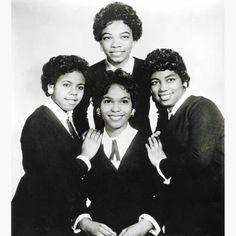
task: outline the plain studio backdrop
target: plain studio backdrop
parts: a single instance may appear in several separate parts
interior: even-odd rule
[[[33,0],[12,0],[12,46],[13,93],[12,122],[11,153],[12,157],[11,168],[12,177],[11,194],[13,196],[19,181],[24,172],[22,165],[22,156],[20,144],[20,135],[26,119],[36,108],[44,103],[47,99],[41,88],[40,78],[42,71],[42,66],[53,56],[64,54],[69,55],[73,54],[78,55],[86,59],[90,65],[104,58],[98,42],[93,38],[92,27],[95,14],[103,7],[114,1],[102,0]],[[144,1],[130,0],[122,1],[132,6],[136,11],[143,23],[143,34],[141,38],[136,44],[133,51],[133,55],[144,59],[148,53],[157,48],[170,48],[179,52],[183,57],[191,78],[189,90],[198,95],[202,95],[214,101],[224,115],[224,100],[223,57],[224,53],[223,42],[223,15],[224,9],[223,0],[148,0]]]

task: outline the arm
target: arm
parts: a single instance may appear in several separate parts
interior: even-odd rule
[[[192,105],[187,114],[187,119],[184,120],[185,126],[182,130],[176,133],[172,143],[167,146],[167,159],[161,160],[160,164],[160,168],[165,176],[170,177],[176,174],[184,171],[188,171],[192,175],[193,175],[198,173],[209,165],[214,157],[216,148],[223,149],[221,146],[223,145],[223,135],[224,123],[223,118],[220,112],[214,103],[206,99]],[[181,145],[176,142],[181,142],[181,140],[187,139],[182,142],[185,148],[180,151],[176,152]],[[215,161],[223,161],[222,160],[213,160]]]

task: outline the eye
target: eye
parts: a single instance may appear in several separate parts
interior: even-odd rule
[[[84,90],[84,86],[81,85],[79,86],[78,87],[79,90]]]
[[[125,99],[123,100],[122,101],[123,104],[128,104],[129,102],[129,100],[127,99]]]
[[[167,81],[169,83],[173,82],[174,80],[175,82],[175,78],[168,78]]]
[[[109,36],[105,36],[101,39],[104,41],[107,41],[111,39],[111,37]]]
[[[63,87],[69,88],[70,87],[70,83],[63,83]]]
[[[151,86],[159,85],[161,83],[157,80],[152,80],[151,82]]]
[[[109,99],[105,99],[104,98],[103,103],[107,104],[111,103],[111,100]]]
[[[123,39],[129,39],[131,37],[128,35],[124,35],[120,37]]]

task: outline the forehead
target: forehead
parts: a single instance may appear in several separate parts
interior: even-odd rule
[[[125,33],[124,32],[132,33],[132,31],[128,25],[123,22],[123,20],[119,20],[115,21],[112,21],[107,23],[106,27],[102,30],[102,34],[108,33],[111,34]]]
[[[171,76],[179,77],[178,74],[173,71],[169,70],[166,70],[162,71],[158,71],[154,72],[151,76],[151,79],[163,79],[167,78]]]
[[[60,76],[59,77],[57,81],[57,82],[61,82],[68,81],[72,83],[81,84],[81,83],[83,84],[85,83],[85,79],[83,74],[81,72],[77,71],[72,71],[74,72],[64,74]]]
[[[104,97],[108,97],[113,99],[117,99],[126,97],[130,98],[130,94],[125,88],[125,87],[119,84],[112,84],[107,93],[107,94],[104,95]]]

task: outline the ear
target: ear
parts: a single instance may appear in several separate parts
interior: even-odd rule
[[[96,112],[99,117],[101,117],[101,112],[100,108],[98,108],[97,107]]]
[[[52,84],[48,84],[48,94],[52,95],[54,92],[54,85]]]
[[[136,44],[136,41],[133,41],[132,48],[132,49],[135,48]]]

